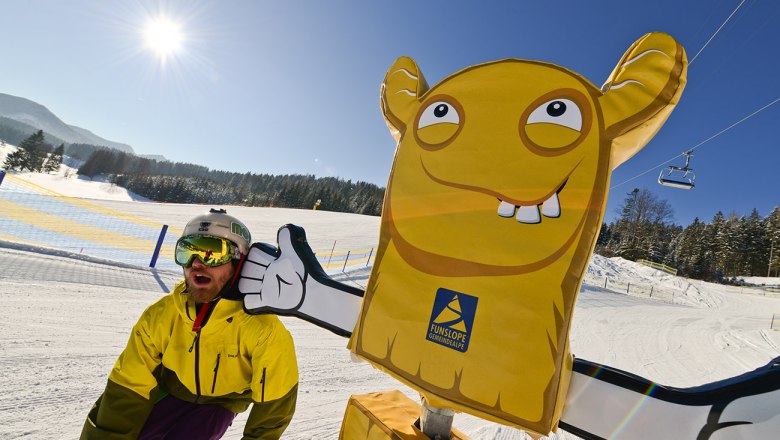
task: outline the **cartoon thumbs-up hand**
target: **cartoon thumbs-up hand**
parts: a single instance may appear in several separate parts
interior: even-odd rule
[[[322,269],[307,242],[304,230],[299,226],[289,224],[278,229],[278,248],[265,243],[257,243],[253,244],[239,274],[238,285],[239,292],[244,295],[244,307],[249,314],[274,314],[288,316],[296,316],[343,336],[351,335],[360,310],[363,293],[360,289],[332,280]]]

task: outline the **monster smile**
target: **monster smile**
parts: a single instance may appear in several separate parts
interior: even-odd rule
[[[579,163],[568,173],[563,180],[551,194],[536,201],[518,201],[492,190],[475,186],[450,182],[446,181],[435,176],[429,171],[421,159],[421,165],[423,170],[430,179],[439,184],[456,188],[492,195],[496,197],[499,203],[497,210],[498,216],[506,218],[515,217],[517,222],[527,224],[537,224],[541,222],[541,216],[549,218],[559,218],[561,215],[561,210],[559,194],[565,186],[572,173],[576,170]]]
[[[561,209],[558,195],[565,183],[541,204],[541,210],[539,204],[513,204],[498,198],[499,202],[497,213],[500,217],[510,218],[514,216],[519,223],[534,224],[541,222],[540,209],[543,216],[549,218],[558,218],[561,214]]]

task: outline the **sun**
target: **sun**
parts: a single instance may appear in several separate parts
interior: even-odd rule
[[[150,21],[145,28],[145,38],[147,46],[156,52],[160,57],[165,57],[177,51],[181,47],[183,40],[183,35],[178,24],[166,18],[159,18]]]

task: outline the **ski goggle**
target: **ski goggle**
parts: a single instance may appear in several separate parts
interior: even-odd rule
[[[223,265],[235,258],[240,258],[240,252],[237,246],[227,239],[217,237],[201,235],[191,235],[182,237],[177,241],[175,251],[175,261],[179,266],[190,267],[193,261],[196,257],[200,259],[204,265],[214,267]]]

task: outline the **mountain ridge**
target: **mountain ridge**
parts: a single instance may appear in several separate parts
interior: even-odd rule
[[[123,143],[108,140],[97,135],[87,129],[65,123],[45,106],[26,98],[0,93],[0,116],[43,130],[45,134],[49,134],[67,143],[73,143],[88,144],[107,147],[128,153],[136,154],[131,146]]]

